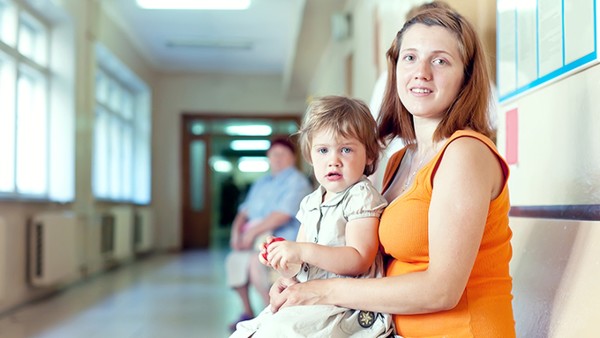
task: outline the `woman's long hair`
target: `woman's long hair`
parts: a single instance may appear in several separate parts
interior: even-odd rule
[[[397,89],[397,79],[396,68],[403,38],[406,31],[415,24],[423,24],[429,26],[439,26],[448,30],[456,37],[461,58],[464,65],[464,78],[462,86],[456,98],[448,108],[436,130],[433,136],[433,141],[439,141],[452,135],[455,131],[469,128],[493,139],[495,138],[495,132],[491,126],[488,110],[491,91],[489,75],[484,51],[481,43],[473,27],[468,21],[455,11],[446,7],[423,9],[407,21],[397,35],[387,53],[388,77],[384,96],[378,117],[378,136],[383,143],[387,143],[395,137],[401,138],[406,145],[415,143],[416,139],[412,116],[400,100]]]

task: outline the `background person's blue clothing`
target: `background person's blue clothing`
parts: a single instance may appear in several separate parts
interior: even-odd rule
[[[239,210],[245,210],[250,222],[257,220],[263,219],[273,212],[280,212],[291,216],[288,222],[274,230],[274,236],[282,237],[289,240],[295,240],[299,227],[299,223],[295,216],[298,211],[301,200],[313,190],[307,177],[294,167],[290,167],[275,175],[268,174],[260,178],[253,183],[243,203],[240,205]]]

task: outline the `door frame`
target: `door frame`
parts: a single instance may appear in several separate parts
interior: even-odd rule
[[[289,114],[264,115],[262,114],[248,115],[226,114],[212,114],[190,113],[185,112],[181,114],[181,121],[180,130],[181,136],[180,153],[181,157],[180,170],[181,175],[179,180],[181,197],[180,242],[180,247],[184,250],[206,248],[210,246],[212,225],[216,216],[212,214],[212,204],[211,191],[213,191],[213,186],[212,172],[209,161],[213,155],[212,142],[214,136],[224,136],[224,134],[214,134],[210,132],[200,135],[192,135],[189,131],[188,125],[193,121],[198,120],[210,122],[232,120],[266,120],[275,122],[293,120],[299,127],[302,116]],[[191,210],[190,187],[190,157],[189,155],[190,143],[195,140],[204,140],[206,147],[206,153],[204,165],[204,171],[206,174],[206,184],[204,184],[204,210],[202,213],[205,218],[202,222],[201,231],[197,232],[193,225],[194,221],[189,211]],[[297,153],[297,164],[301,162],[300,150]],[[269,139],[280,134],[275,133],[264,137]]]

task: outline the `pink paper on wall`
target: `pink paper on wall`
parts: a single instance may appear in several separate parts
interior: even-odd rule
[[[506,151],[505,158],[508,164],[516,164],[518,161],[518,110],[519,109],[515,108],[506,112]]]

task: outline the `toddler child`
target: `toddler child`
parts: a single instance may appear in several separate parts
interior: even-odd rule
[[[262,263],[275,269],[284,277],[293,277],[299,282],[315,279],[338,278],[373,278],[383,276],[383,263],[379,248],[378,230],[379,218],[388,203],[366,177],[375,172],[382,147],[377,138],[376,123],[366,105],[360,100],[338,96],[326,96],[311,102],[299,132],[300,144],[304,158],[311,164],[319,187],[302,200],[297,217],[301,224],[296,241],[283,241],[270,237],[263,246],[259,258]],[[243,337],[388,337],[393,331],[390,314],[356,310],[330,305],[303,305],[283,308],[273,314],[269,306],[252,320],[240,322],[230,338]]]

